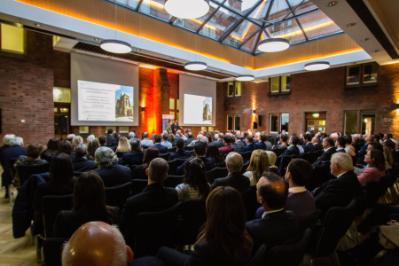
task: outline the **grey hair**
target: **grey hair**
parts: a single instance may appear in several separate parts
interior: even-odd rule
[[[87,143],[94,141],[96,139],[95,135],[91,134],[88,136],[87,135],[86,141],[87,139]]]
[[[15,145],[23,146],[24,145],[24,141],[22,137],[18,136],[15,138]]]
[[[129,132],[128,134],[128,138],[131,139],[135,138],[136,136],[135,132]]]
[[[95,160],[98,165],[103,168],[110,167],[116,164],[117,164],[118,160],[117,156],[111,148],[103,146],[100,147],[95,150]]]
[[[8,134],[4,135],[3,140],[3,144],[5,145],[7,145],[11,146],[16,144],[16,135],[12,134]]]
[[[235,152],[230,152],[226,157],[225,161],[226,163],[227,170],[231,173],[238,173],[242,170],[243,164],[243,159],[241,155],[239,153]]]
[[[333,154],[331,158],[331,163],[334,163],[338,165],[342,170],[346,171],[350,171],[354,169],[352,159],[349,154],[340,152],[337,152]]]

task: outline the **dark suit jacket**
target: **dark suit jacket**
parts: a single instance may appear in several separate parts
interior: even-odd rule
[[[140,228],[136,228],[134,223],[136,215],[142,212],[154,212],[164,210],[174,205],[178,202],[178,196],[176,191],[174,188],[170,188],[164,187],[159,184],[154,184],[147,186],[144,191],[127,199],[125,207],[122,213],[121,222],[120,224],[122,232],[128,244],[132,244],[134,241],[134,231]]]
[[[189,152],[182,150],[177,150],[177,151],[170,154],[169,159],[172,160],[179,158],[186,158],[190,156],[191,152]]]
[[[316,207],[324,212],[328,210],[329,208],[337,206],[344,206],[348,205],[355,196],[360,192],[361,186],[358,180],[356,175],[353,171],[349,171],[337,179],[333,179],[325,183],[316,191],[315,195],[315,199]]]
[[[123,184],[130,182],[132,176],[130,168],[120,165],[116,164],[116,165],[110,167],[104,168],[100,168],[96,169],[96,171],[102,179],[105,187],[111,187]]]
[[[345,148],[338,148],[337,147],[336,152],[341,152],[345,153],[345,151],[346,153]]]
[[[250,184],[249,178],[241,174],[233,174],[235,175],[230,175],[226,177],[220,178],[215,179],[215,180],[212,186],[212,189],[218,186],[230,186],[235,188],[242,193],[246,192],[249,188]]]
[[[158,149],[160,154],[166,153],[168,152],[168,148],[159,143],[157,143],[153,145],[152,148],[154,148]]]
[[[313,152],[315,149],[314,145],[310,142],[309,142],[304,145],[303,146],[305,152]]]
[[[297,147],[294,145],[290,145],[282,154],[282,156],[290,156],[299,155],[300,153],[298,147]]]
[[[245,146],[241,149],[241,152],[247,152],[255,150],[257,148],[255,144],[256,143],[251,143]]]
[[[87,159],[83,157],[79,158],[75,157],[73,161],[72,160],[73,166],[73,170],[77,172],[84,172],[96,169],[97,167],[96,163],[94,161],[90,160]]]
[[[261,245],[264,244],[268,247],[274,246],[278,244],[297,239],[300,235],[301,232],[299,224],[295,215],[290,211],[282,210],[277,212],[264,215],[264,218],[258,219],[253,220],[246,223],[246,227],[248,231],[253,238],[254,242],[254,250]]]
[[[13,163],[15,163],[19,156],[24,155],[26,155],[26,150],[20,146],[19,145],[15,145],[11,146],[6,145],[0,148],[0,159],[1,165],[3,169],[2,178],[2,186],[8,186],[10,183],[14,173]]]
[[[313,167],[320,167],[324,166],[329,165],[332,155],[336,152],[336,148],[334,147],[332,147],[322,153],[313,164]]]
[[[138,165],[143,163],[143,152],[141,151],[132,151],[123,154],[120,160],[120,163],[124,165]]]
[[[107,134],[106,137],[106,144],[107,146],[112,148],[114,149],[117,145],[117,141],[113,135],[114,134]]]

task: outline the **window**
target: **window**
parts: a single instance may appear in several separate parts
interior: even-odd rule
[[[373,85],[377,83],[378,79],[378,64],[376,63],[369,63],[367,64],[352,66],[347,67],[346,74],[346,86],[349,87],[355,87],[365,85]]]
[[[227,92],[227,96],[230,97],[234,97],[234,82],[228,82]]]
[[[169,98],[169,114],[173,116],[174,118],[174,120],[179,120],[179,100],[174,98]]]
[[[288,132],[289,128],[289,113],[281,113],[280,119],[281,123],[280,131],[281,131],[285,130],[284,131]]]
[[[240,116],[236,115],[228,115],[227,118],[227,130],[240,130]]]
[[[306,112],[305,115],[305,127],[307,131],[320,132],[325,132],[326,130],[326,112]]]
[[[69,88],[55,87],[53,87],[53,102],[57,103],[71,103],[71,92]]]
[[[371,112],[365,111],[366,112],[361,112],[361,133],[367,135],[374,134],[375,124],[375,112]]]
[[[241,96],[241,91],[242,85],[241,87],[241,82],[237,81],[230,81],[232,82],[228,82],[227,89],[227,96],[230,97],[237,97]]]
[[[279,130],[279,120],[278,115],[272,114],[270,114],[270,122],[269,126],[270,132],[278,132]]]
[[[345,111],[344,116],[344,133],[347,134],[353,134],[358,133],[358,129],[357,124],[358,124],[357,120],[358,116],[358,111]]]
[[[233,116],[229,115],[228,114],[227,121],[227,130],[233,130]]]
[[[234,123],[234,130],[240,130],[240,116],[235,116]]]
[[[269,79],[270,89],[269,94],[271,95],[286,94],[290,93],[291,87],[290,89],[291,78],[289,75],[285,75],[283,76],[273,77]]]
[[[237,81],[235,83],[235,95],[236,97],[241,96],[241,82]]]
[[[19,24],[17,26],[6,24],[1,24],[1,50],[5,52],[17,53],[18,54],[24,54],[25,52],[25,35],[23,26]]]

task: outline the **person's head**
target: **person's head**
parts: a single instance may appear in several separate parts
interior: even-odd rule
[[[372,142],[370,143],[369,143],[367,147],[367,151],[373,149],[374,149],[378,150],[383,151],[383,145],[382,145],[378,142]]]
[[[52,151],[56,151],[58,150],[58,146],[59,140],[55,138],[52,138],[48,140],[47,145],[47,150]]]
[[[195,158],[193,159],[188,161],[185,167],[184,183],[189,184],[190,186],[198,189],[202,197],[205,199],[209,192],[209,186],[206,179],[206,170],[204,162],[200,159],[199,158]]]
[[[61,153],[65,153],[69,155],[71,155],[73,150],[73,146],[72,146],[71,142],[67,141],[68,140],[63,140],[58,143],[58,151]]]
[[[288,139],[288,135],[284,134],[283,133],[280,137],[280,142],[283,143],[287,143]]]
[[[116,227],[105,223],[96,221],[97,222],[89,222],[84,224],[77,229],[65,245],[62,252],[62,266],[81,266],[85,265],[96,266],[125,266],[132,261],[134,256],[133,252],[129,246],[127,246],[122,235]]]
[[[276,165],[277,157],[276,153],[272,151],[266,151],[268,158],[269,164],[270,166],[274,166]]]
[[[17,145],[23,147],[24,145],[24,141],[22,137],[18,136],[15,138],[15,145]]]
[[[281,177],[274,173],[270,172],[265,172],[263,176],[259,180],[257,184],[257,194],[258,202],[264,207],[266,211],[276,210],[279,209],[284,208],[285,204],[288,194],[288,186],[286,182]]]
[[[4,135],[3,139],[3,143],[4,145],[11,146],[16,145],[16,135],[12,134],[7,134],[5,135]]]
[[[312,140],[312,134],[308,133],[307,132],[304,136],[304,140],[307,142],[311,142]]]
[[[74,185],[74,210],[83,210],[91,213],[106,214],[105,191],[103,182],[100,176],[94,171],[82,173],[76,181]]]
[[[135,132],[129,132],[128,134],[128,138],[131,139],[135,139],[136,135]]]
[[[336,143],[336,147],[339,148],[344,148],[346,144],[346,140],[344,136],[341,136],[337,138]]]
[[[345,142],[345,146],[346,145],[352,144],[352,136],[350,135],[347,135],[343,136]]]
[[[107,134],[112,134],[113,133],[113,129],[112,128],[108,128],[107,130]]]
[[[94,139],[93,141],[89,142],[88,141],[87,147],[87,151],[89,155],[93,158],[95,157],[95,151],[96,151],[99,146],[100,148],[100,144],[98,140],[99,139]]]
[[[265,133],[261,133],[260,136],[260,141],[263,142],[264,142],[268,141],[268,137]]]
[[[104,146],[100,146],[95,152],[95,160],[97,164],[100,168],[104,168],[111,167],[117,164],[118,160],[118,159],[114,152],[111,148]]]
[[[207,147],[207,143],[202,141],[197,141],[194,145],[194,151],[197,157],[201,157],[206,155]]]
[[[118,145],[116,151],[118,152],[122,152],[122,153],[131,151],[131,147],[129,142],[127,138],[123,136],[119,138]]]
[[[72,141],[75,136],[75,134],[71,133],[72,134],[68,134],[66,138],[66,140],[70,142],[71,144],[72,142]]]
[[[162,140],[164,141],[168,141],[169,137],[170,136],[166,133],[163,133],[162,136]]]
[[[199,234],[197,242],[199,243],[203,241],[213,242],[222,247],[223,250],[232,257],[235,258],[244,252],[249,255],[251,251],[252,242],[247,233],[245,228],[246,214],[245,208],[240,194],[237,190],[229,186],[219,186],[212,190],[209,194],[206,201],[206,211],[207,219],[202,230]]]
[[[106,146],[106,136],[102,135],[103,136],[99,136],[98,141],[99,141],[99,145],[102,146]]]
[[[96,139],[95,135],[91,134],[89,135],[88,135],[86,139],[87,143],[89,143],[95,140],[96,140]]]
[[[254,137],[252,135],[248,135],[246,138],[246,143],[248,144],[252,144],[254,141]]]
[[[243,158],[240,153],[234,152],[230,152],[226,157],[225,161],[227,169],[230,175],[231,174],[237,174],[241,172],[242,171],[243,163]]]
[[[176,146],[177,150],[183,150],[185,143],[183,139],[181,138],[179,138],[176,143]]]
[[[213,145],[209,145],[207,151],[207,156],[210,157],[218,158],[219,156],[219,151],[217,146]]]
[[[166,178],[168,174],[169,168],[169,166],[166,160],[162,158],[155,158],[149,163],[148,170],[148,180],[149,184],[157,183],[158,184],[163,184],[163,182]]]
[[[84,144],[83,143],[79,144],[79,145],[75,147],[75,155],[77,158],[81,158],[87,155],[87,146]]]
[[[249,165],[248,166],[247,171],[252,171],[253,173],[254,178],[255,178],[257,182],[261,176],[262,176],[263,172],[268,171],[270,166],[268,156],[266,150],[257,149],[252,152]]]
[[[52,158],[50,165],[49,172],[52,183],[53,182],[60,184],[66,184],[71,182],[73,177],[73,167],[70,155],[63,153],[61,153],[56,156]]]
[[[315,136],[313,137],[311,142],[313,143],[311,144],[318,145],[320,144],[320,140],[319,137]]]
[[[287,170],[285,175],[285,179],[289,184],[290,188],[292,186],[304,186],[308,183],[307,182],[312,175],[313,170],[311,164],[307,161],[303,159],[295,159],[291,160],[287,167]]]
[[[295,145],[295,146],[299,144],[299,139],[296,135],[292,135],[289,140],[289,144],[291,145]]]
[[[144,163],[148,165],[154,159],[158,157],[159,157],[159,150],[155,148],[149,148],[144,151],[143,162]]]
[[[334,141],[333,139],[329,137],[325,137],[323,140],[322,145],[324,149],[328,149],[329,148],[334,147]]]
[[[160,135],[156,134],[154,135],[153,136],[153,140],[155,144],[157,143],[161,143],[162,137]]]
[[[142,135],[142,139],[145,139],[149,137],[149,133],[148,132],[144,132]]]
[[[367,144],[370,144],[374,142],[375,140],[375,136],[373,135],[367,135],[365,139]]]
[[[131,151],[141,151],[141,144],[139,140],[135,139],[131,139],[130,141]]]
[[[330,163],[330,171],[333,176],[337,176],[346,172],[354,170],[353,169],[353,163],[352,159],[349,154],[340,152],[337,152],[332,155]]]
[[[33,144],[29,144],[26,151],[27,153],[27,155],[29,158],[34,160],[39,158],[42,151],[42,147],[39,145]]]
[[[364,162],[366,162],[369,166],[370,167],[375,167],[381,171],[384,171],[385,169],[385,158],[383,152],[377,149],[372,149],[368,150],[364,158]]]
[[[75,147],[79,145],[79,144],[83,144],[84,142],[82,137],[78,135],[76,136],[74,136],[72,140],[72,146]]]

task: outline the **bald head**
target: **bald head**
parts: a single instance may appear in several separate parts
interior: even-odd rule
[[[102,222],[89,222],[79,227],[74,233],[64,247],[62,254],[62,266],[78,266],[82,265],[101,266],[126,266],[128,262],[133,259],[133,252],[125,243],[123,237],[117,228]]]
[[[240,173],[242,169],[243,165],[243,159],[241,155],[239,153],[235,152],[230,152],[226,157],[226,161],[225,159],[227,169],[230,174]]]
[[[261,203],[267,211],[280,209],[284,207],[288,193],[288,186],[286,182],[279,176],[272,172],[265,172],[259,180],[257,184],[257,195],[259,203]]]

